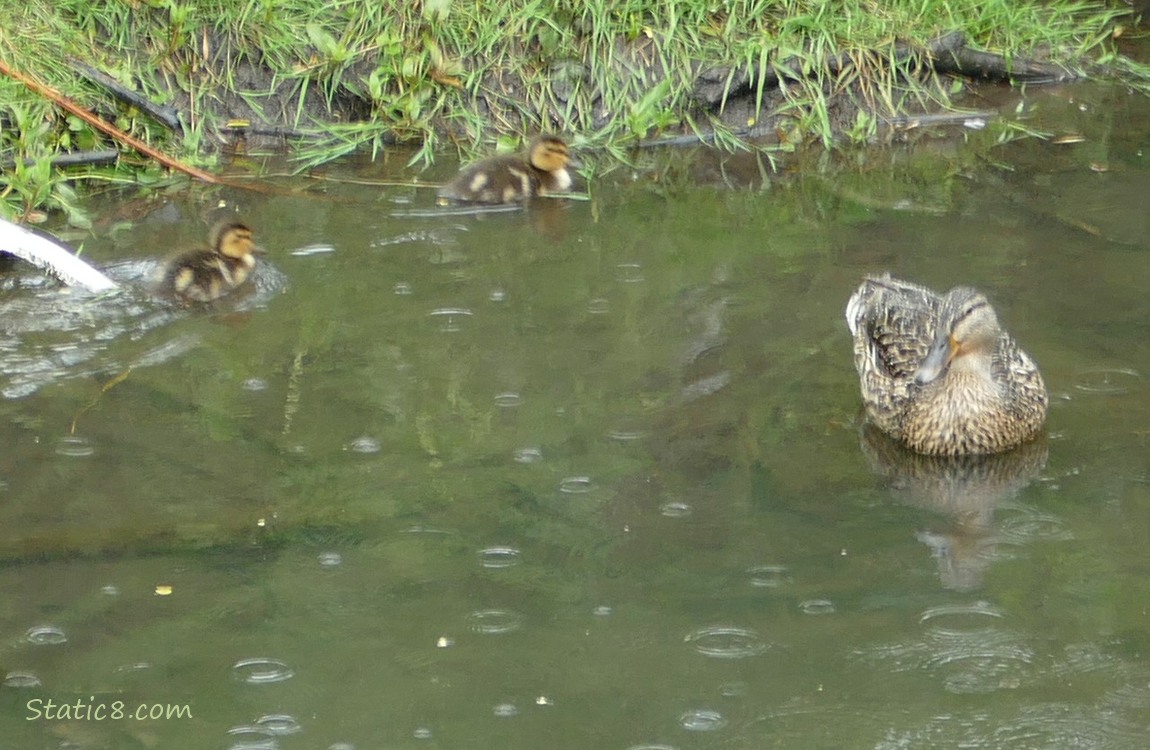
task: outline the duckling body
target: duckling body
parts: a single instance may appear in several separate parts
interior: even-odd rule
[[[490,204],[508,204],[522,202],[538,196],[565,192],[571,188],[573,180],[568,168],[573,162],[567,146],[561,139],[553,136],[538,136],[532,140],[525,154],[495,156],[469,165],[438,192],[441,201],[454,201]]]
[[[208,248],[185,253],[172,259],[166,267],[161,282],[161,290],[173,297],[185,302],[211,302],[224,296],[245,284],[251,276],[256,264],[255,255],[259,252],[253,240],[250,228],[236,220],[218,223],[211,231]]]
[[[1029,440],[1043,427],[1049,398],[1041,375],[1032,358],[1002,329],[986,297],[972,288],[957,287],[940,296],[932,290],[886,276],[866,278],[847,302],[846,316],[854,341],[854,358],[867,415],[877,427],[917,452],[930,455],[967,455],[999,453]]]

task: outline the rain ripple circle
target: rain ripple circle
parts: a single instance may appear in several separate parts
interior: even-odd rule
[[[820,615],[833,614],[836,610],[835,605],[831,601],[824,599],[812,599],[801,602],[799,606],[800,610],[805,614],[812,615]]]
[[[40,687],[43,683],[35,673],[23,671],[13,671],[6,674],[1,684],[5,687],[18,688],[29,688]]]
[[[87,438],[75,435],[72,435],[61,438],[58,442],[56,452],[59,455],[72,458],[76,458],[89,457],[95,453],[95,448],[91,441]]]
[[[288,714],[273,714],[260,717],[256,722],[256,726],[261,728],[270,735],[277,736],[284,736],[298,733],[302,731],[302,726],[294,717]]]
[[[560,492],[567,494],[585,494],[590,492],[594,489],[594,485],[590,477],[586,476],[574,476],[563,479],[560,483]]]
[[[522,617],[516,613],[506,610],[492,609],[474,611],[466,617],[471,631],[479,634],[490,635],[506,634],[518,630],[522,625]]]
[[[250,684],[268,684],[282,682],[294,677],[295,671],[287,663],[277,659],[260,657],[254,657],[240,660],[233,665],[233,669],[238,679]]]
[[[280,747],[272,734],[261,727],[253,725],[243,725],[229,728],[226,733],[230,740],[229,750],[276,750]]]
[[[755,587],[762,588],[776,588],[791,583],[792,579],[789,569],[783,565],[759,565],[750,568],[746,571],[749,576],[750,584]]]
[[[25,635],[25,639],[30,643],[37,645],[60,645],[66,643],[68,639],[65,633],[59,628],[53,625],[40,625],[29,629]]]
[[[1093,395],[1100,395],[1105,396],[1126,394],[1141,377],[1137,371],[1127,368],[1098,368],[1079,373],[1075,379],[1074,387],[1081,392]]]
[[[727,724],[727,720],[720,712],[708,709],[694,709],[683,714],[680,718],[680,725],[688,731],[707,732],[719,730]]]
[[[688,634],[684,640],[692,645],[696,651],[706,656],[725,659],[737,659],[755,656],[766,650],[767,644],[756,632],[750,629],[732,626],[708,626]]]
[[[382,449],[379,441],[372,437],[368,436],[361,436],[354,439],[345,446],[345,450],[363,454],[368,454],[377,453]]]
[[[492,569],[501,569],[515,566],[521,562],[520,551],[516,548],[504,546],[496,546],[483,549],[478,554],[482,567]]]
[[[493,709],[493,712],[496,717],[505,718],[512,718],[518,715],[519,711],[518,707],[511,703],[504,703],[496,705]]]

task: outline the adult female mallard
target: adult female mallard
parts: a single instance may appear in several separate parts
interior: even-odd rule
[[[567,168],[575,164],[564,141],[555,136],[541,135],[531,140],[526,154],[504,155],[487,158],[466,167],[438,192],[440,201],[455,201],[494,204],[507,204],[521,202],[538,196],[564,192],[571,188],[573,180]]]
[[[999,325],[995,312],[984,295],[971,288],[957,287],[942,295],[923,287],[886,276],[866,278],[847,303],[846,318],[854,340],[854,358],[867,415],[877,427],[919,453],[934,455],[990,454],[1005,451],[1033,437],[1042,428],[1049,400],[1044,382],[1034,362]]]
[[[251,229],[239,221],[227,220],[215,225],[209,235],[209,247],[182,254],[172,259],[166,266],[160,285],[162,292],[184,302],[211,302],[229,293],[247,282],[256,266],[255,255],[262,252],[254,243]]]

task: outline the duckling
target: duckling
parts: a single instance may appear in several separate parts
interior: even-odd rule
[[[564,192],[570,189],[573,179],[567,167],[579,165],[571,156],[565,142],[556,136],[543,135],[533,138],[525,154],[497,156],[482,160],[466,167],[438,193],[440,203],[455,201],[491,204],[506,204],[522,202],[538,196]]]
[[[942,295],[920,286],[886,276],[866,278],[848,302],[846,316],[854,341],[855,363],[868,416],[877,427],[921,454],[957,456],[1003,452],[1033,438],[1040,431],[1047,413],[1048,395],[1037,365],[1001,326],[986,296],[973,289],[959,286]]]
[[[161,290],[184,302],[211,302],[231,292],[249,280],[256,264],[255,255],[263,252],[254,244],[251,229],[244,224],[234,220],[225,220],[215,225],[209,236],[209,247],[179,255],[169,262],[162,277]]]

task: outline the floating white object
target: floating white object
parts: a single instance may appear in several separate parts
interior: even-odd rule
[[[73,254],[60,242],[0,218],[0,249],[45,270],[68,286],[78,286],[95,293],[115,290],[119,286],[108,277]]]

